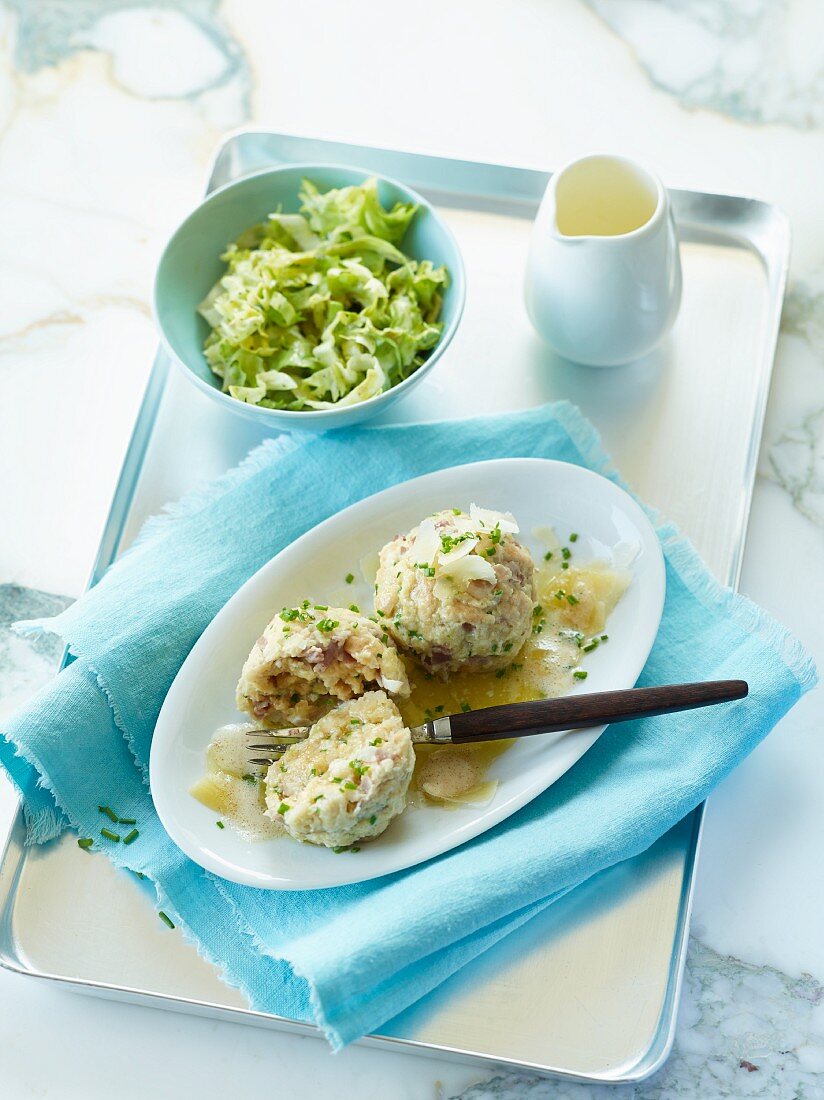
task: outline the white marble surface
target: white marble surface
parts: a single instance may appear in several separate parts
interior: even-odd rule
[[[759,469],[742,589],[782,619],[824,663],[824,361],[824,236],[819,188],[824,172],[824,10],[812,0],[509,0],[418,0],[414,7],[354,1],[194,0],[154,5],[117,0],[8,0],[0,9],[0,454],[5,476],[0,482],[0,624],[76,596],[83,588],[156,344],[148,305],[152,272],[162,241],[202,189],[209,157],[224,130],[244,124],[548,168],[591,148],[612,148],[651,161],[669,184],[758,195],[779,203],[793,220],[795,254]],[[590,1089],[359,1049],[332,1058],[320,1043],[77,997],[0,972],[0,1092],[11,1100],[36,1097],[177,1097],[185,1086],[208,1100],[243,1082],[245,1095],[277,1086],[279,1095],[352,1095],[356,1090],[387,1098],[585,1098],[609,1091],[638,1100],[677,1097],[824,1097],[824,888],[820,852],[824,824],[821,692],[810,695],[724,785],[711,802],[699,874],[691,947],[675,1052],[662,1073],[634,1089]],[[42,643],[36,650],[4,633],[0,642],[0,711],[7,712],[49,674],[56,654]],[[0,830],[14,805],[2,780]]]

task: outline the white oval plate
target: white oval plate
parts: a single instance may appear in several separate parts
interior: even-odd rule
[[[531,533],[537,528],[552,526],[562,538],[577,531],[576,560],[609,559],[616,544],[629,544],[638,551],[630,565],[634,580],[609,620],[610,642],[586,657],[586,692],[633,687],[651,649],[662,615],[665,587],[663,556],[653,529],[641,508],[623,490],[599,475],[568,463],[536,459],[506,459],[475,463],[432,473],[369,497],[315,527],[265,565],[232,598],[203,633],[182,666],[164,702],[155,731],[150,760],[150,788],[159,817],[173,841],[195,862],[225,879],[267,889],[317,889],[365,881],[418,864],[470,840],[518,810],[562,776],[596,740],[604,727],[524,738],[495,762],[490,775],[498,780],[496,795],[487,806],[446,809],[433,806],[410,808],[379,837],[352,855],[298,843],[287,837],[249,844],[230,828],[216,829],[215,814],[187,793],[205,771],[205,752],[215,728],[240,719],[234,707],[235,684],[250,648],[276,610],[308,598],[333,605],[371,607],[371,586],[362,578],[359,564],[398,532],[410,529],[424,516],[446,507],[477,505],[513,512],[521,525],[521,538],[538,558],[545,550]],[[354,585],[344,583],[349,572],[357,576]]]

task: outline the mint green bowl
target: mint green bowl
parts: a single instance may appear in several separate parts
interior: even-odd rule
[[[403,251],[419,260],[427,259],[448,269],[451,283],[445,292],[441,317],[444,327],[440,340],[418,371],[396,386],[357,405],[328,410],[296,411],[275,410],[246,404],[221,392],[221,380],[212,372],[201,350],[210,328],[196,310],[226,268],[220,257],[229,242],[279,208],[287,212],[298,212],[298,191],[303,178],[311,179],[320,190],[360,183],[374,174],[358,168],[324,164],[303,163],[266,170],[234,181],[214,192],[187,217],[168,242],[159,263],[154,290],[155,317],[166,349],[192,382],[230,412],[282,431],[320,431],[349,426],[382,412],[416,387],[436,364],[453,337],[461,317],[466,296],[463,261],[453,235],[427,201],[404,184],[377,175],[379,196],[385,207],[400,201],[418,203],[419,209],[400,245]]]

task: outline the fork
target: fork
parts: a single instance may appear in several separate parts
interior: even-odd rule
[[[420,744],[456,745],[548,733],[626,721],[703,707],[744,698],[748,693],[748,684],[742,680],[723,680],[620,690],[574,695],[551,699],[501,705],[435,718],[410,729],[412,742]],[[248,746],[249,751],[261,754],[250,757],[250,764],[267,765],[275,762],[289,747],[308,737],[310,727],[297,726],[277,730],[255,729],[248,731],[248,736],[259,740]]]

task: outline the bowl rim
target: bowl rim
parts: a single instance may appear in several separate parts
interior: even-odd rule
[[[432,204],[415,189],[397,178],[352,165],[318,161],[297,161],[272,166],[248,173],[227,182],[205,196],[177,225],[167,240],[156,266],[152,294],[152,316],[164,350],[197,388],[206,393],[237,414],[250,418],[267,418],[274,422],[285,420],[316,424],[320,421],[329,421],[368,407],[373,410],[402,396],[403,392],[419,381],[434,366],[453,338],[462,319],[466,300],[466,281],[463,257],[455,235]],[[238,401],[201,377],[172,346],[161,321],[158,303],[160,274],[172,246],[189,223],[205,207],[230,190],[259,177],[297,170],[304,174],[316,170],[352,172],[363,175],[363,179],[374,178],[396,187],[410,197],[420,208],[427,209],[444,236],[451,244],[458,262],[455,270],[450,269],[450,290],[456,294],[455,314],[427,359],[415,372],[396,385],[357,404],[318,410],[295,410],[271,409]]]

